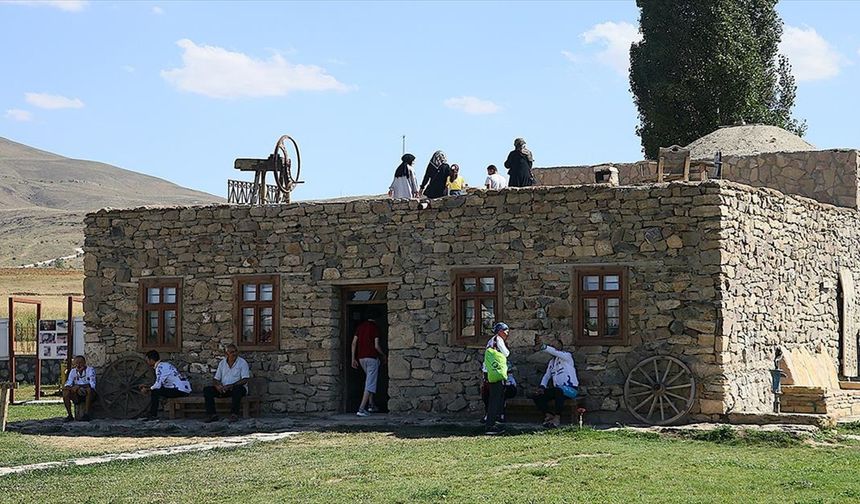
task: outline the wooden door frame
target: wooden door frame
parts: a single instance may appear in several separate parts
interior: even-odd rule
[[[341,303],[340,310],[341,327],[340,332],[340,336],[343,348],[341,353],[340,370],[340,375],[342,380],[341,389],[340,408],[342,412],[346,412],[348,398],[347,397],[348,386],[347,382],[348,370],[346,366],[351,366],[351,347],[352,335],[347,334],[349,323],[348,313],[351,306],[386,305],[386,318],[387,316],[387,306],[388,302],[387,297],[388,285],[385,283],[369,283],[367,284],[339,286]],[[385,294],[384,298],[380,300],[356,301],[350,301],[348,298],[350,293],[363,290],[384,290]]]

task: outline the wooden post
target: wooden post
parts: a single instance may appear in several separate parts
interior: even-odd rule
[[[9,391],[14,385],[10,383],[0,383],[0,432],[5,432],[6,423],[8,411],[9,399]]]
[[[9,315],[8,320],[8,334],[9,356],[8,362],[9,368],[9,379],[12,384],[16,384],[16,370],[15,347],[15,335],[14,304],[13,297],[8,297],[8,311]],[[9,393],[9,401],[14,401],[14,389],[13,387]]]
[[[41,400],[41,360],[39,341],[39,328],[41,320],[41,303],[39,302],[36,306],[36,325],[35,329],[36,345],[35,374],[35,400]]]

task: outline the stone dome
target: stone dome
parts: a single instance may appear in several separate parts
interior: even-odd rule
[[[713,159],[715,153],[720,150],[723,156],[749,156],[763,153],[809,151],[816,150],[816,147],[794,134],[776,126],[757,124],[722,127],[696,140],[685,147],[691,150],[691,159]]]

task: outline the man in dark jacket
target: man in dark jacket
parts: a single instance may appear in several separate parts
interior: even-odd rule
[[[509,187],[525,187],[533,185],[535,182],[532,174],[533,158],[532,153],[527,149],[525,140],[521,138],[517,138],[514,142],[515,149],[509,153],[507,160],[505,162],[505,166],[509,171]]]

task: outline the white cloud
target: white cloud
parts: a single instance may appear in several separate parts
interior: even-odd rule
[[[319,66],[312,65],[290,64],[280,54],[276,54],[265,60],[255,59],[243,53],[230,51],[217,46],[199,46],[189,39],[182,39],[176,43],[183,51],[183,67],[160,71],[162,78],[178,89],[214,98],[258,97],[282,96],[295,91],[346,91],[350,88],[336,79]]]
[[[8,109],[5,114],[5,118],[21,122],[27,122],[33,119],[32,113],[28,111],[19,109]]]
[[[500,106],[490,101],[484,100],[470,96],[463,96],[445,99],[443,103],[447,107],[453,109],[461,110],[467,114],[476,115],[494,114],[502,110]]]
[[[84,102],[77,98],[70,98],[63,96],[44,93],[26,93],[25,98],[26,102],[34,106],[45,109],[84,108]]]
[[[597,60],[601,63],[608,66],[621,75],[627,76],[629,71],[629,57],[630,45],[642,39],[637,26],[626,22],[603,22],[592,27],[580,35],[586,44],[598,43],[605,48],[597,54]]]
[[[78,12],[83,10],[90,2],[83,0],[0,0],[0,3],[4,3],[24,5],[43,6],[47,6],[70,12]]]
[[[153,6],[152,9],[152,13],[156,15],[163,15],[164,13],[164,9],[158,6]]]
[[[845,60],[815,29],[810,27],[802,28],[786,25],[779,46],[780,53],[788,57],[792,65],[793,74],[798,82],[829,79],[838,75],[841,67]]]

